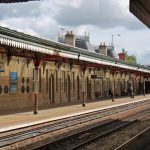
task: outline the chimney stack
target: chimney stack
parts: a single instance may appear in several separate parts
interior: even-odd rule
[[[99,48],[99,53],[107,56],[107,45],[104,43],[100,43]]]
[[[123,49],[121,53],[117,54],[119,55],[119,60],[127,61],[125,60],[127,60],[126,55],[126,53],[124,49]]]
[[[65,36],[65,44],[71,45],[71,46],[75,47],[75,36],[72,31],[70,32],[67,31],[66,35]]]

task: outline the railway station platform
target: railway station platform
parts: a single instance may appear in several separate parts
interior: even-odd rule
[[[44,110],[39,110],[39,113],[36,115],[33,114],[33,112],[29,112],[19,113],[8,115],[1,115],[0,113],[0,133],[8,130],[20,128],[36,124],[44,122],[51,121],[67,117],[72,116],[79,114],[90,112],[95,110],[99,110],[107,108],[125,104],[127,103],[131,103],[135,101],[145,100],[146,99],[150,99],[150,94],[148,94],[144,96],[142,95],[138,96],[134,96],[136,97],[132,99],[130,97],[118,98],[117,98],[113,103],[111,99],[100,100],[95,102],[87,102],[85,107],[82,107],[82,104],[73,105],[61,107],[57,107]]]

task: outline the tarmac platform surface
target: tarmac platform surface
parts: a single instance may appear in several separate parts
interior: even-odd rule
[[[113,103],[111,99],[105,100],[101,100],[94,102],[86,103],[86,107],[82,107],[82,104],[72,105],[62,107],[52,108],[44,110],[39,110],[38,114],[36,115],[33,114],[33,112],[29,112],[19,113],[8,115],[1,115],[0,113],[0,132],[6,131],[9,130],[32,125],[44,122],[51,121],[63,118],[80,114],[90,112],[95,110],[99,110],[107,108],[125,104],[127,103],[131,103],[135,101],[145,100],[146,99],[150,99],[150,94],[148,94],[144,96],[142,95],[138,96],[134,96],[136,97],[132,99],[129,97],[117,98]]]

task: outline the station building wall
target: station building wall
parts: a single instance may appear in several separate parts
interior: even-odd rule
[[[96,99],[100,99],[109,97],[108,90],[112,89],[113,77],[109,70],[105,70],[101,69],[95,71],[94,69],[90,68],[86,69],[85,73],[82,72],[79,65],[73,65],[71,68],[69,64],[63,63],[59,68],[55,62],[48,62],[44,70],[43,69],[43,64],[41,61],[39,68],[39,75],[38,73],[39,79],[39,108],[49,108],[53,105],[57,104],[74,103],[82,103],[82,99],[83,97],[82,92],[85,91],[85,97],[86,101],[91,101]],[[12,57],[10,62],[7,61],[7,57],[4,53],[1,60],[3,64],[3,71],[0,72],[0,112],[12,111],[16,111],[33,110],[34,104],[34,76],[35,74],[33,60],[27,66],[27,62],[25,58],[16,57]],[[114,78],[115,78],[115,95],[120,96],[124,94],[124,89],[128,86],[130,79],[128,74],[122,73],[124,74],[117,73]],[[94,79],[90,78],[92,74],[97,74],[100,78]],[[138,89],[139,82],[136,83]]]

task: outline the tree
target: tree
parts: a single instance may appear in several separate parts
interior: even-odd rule
[[[127,60],[129,63],[136,64],[137,63],[137,59],[135,55],[130,55],[129,57],[127,54]]]
[[[137,64],[137,59],[135,55],[128,55],[127,51],[124,50],[126,49],[122,49],[122,53],[125,53],[126,57],[125,61],[126,60],[128,62],[133,64]]]

